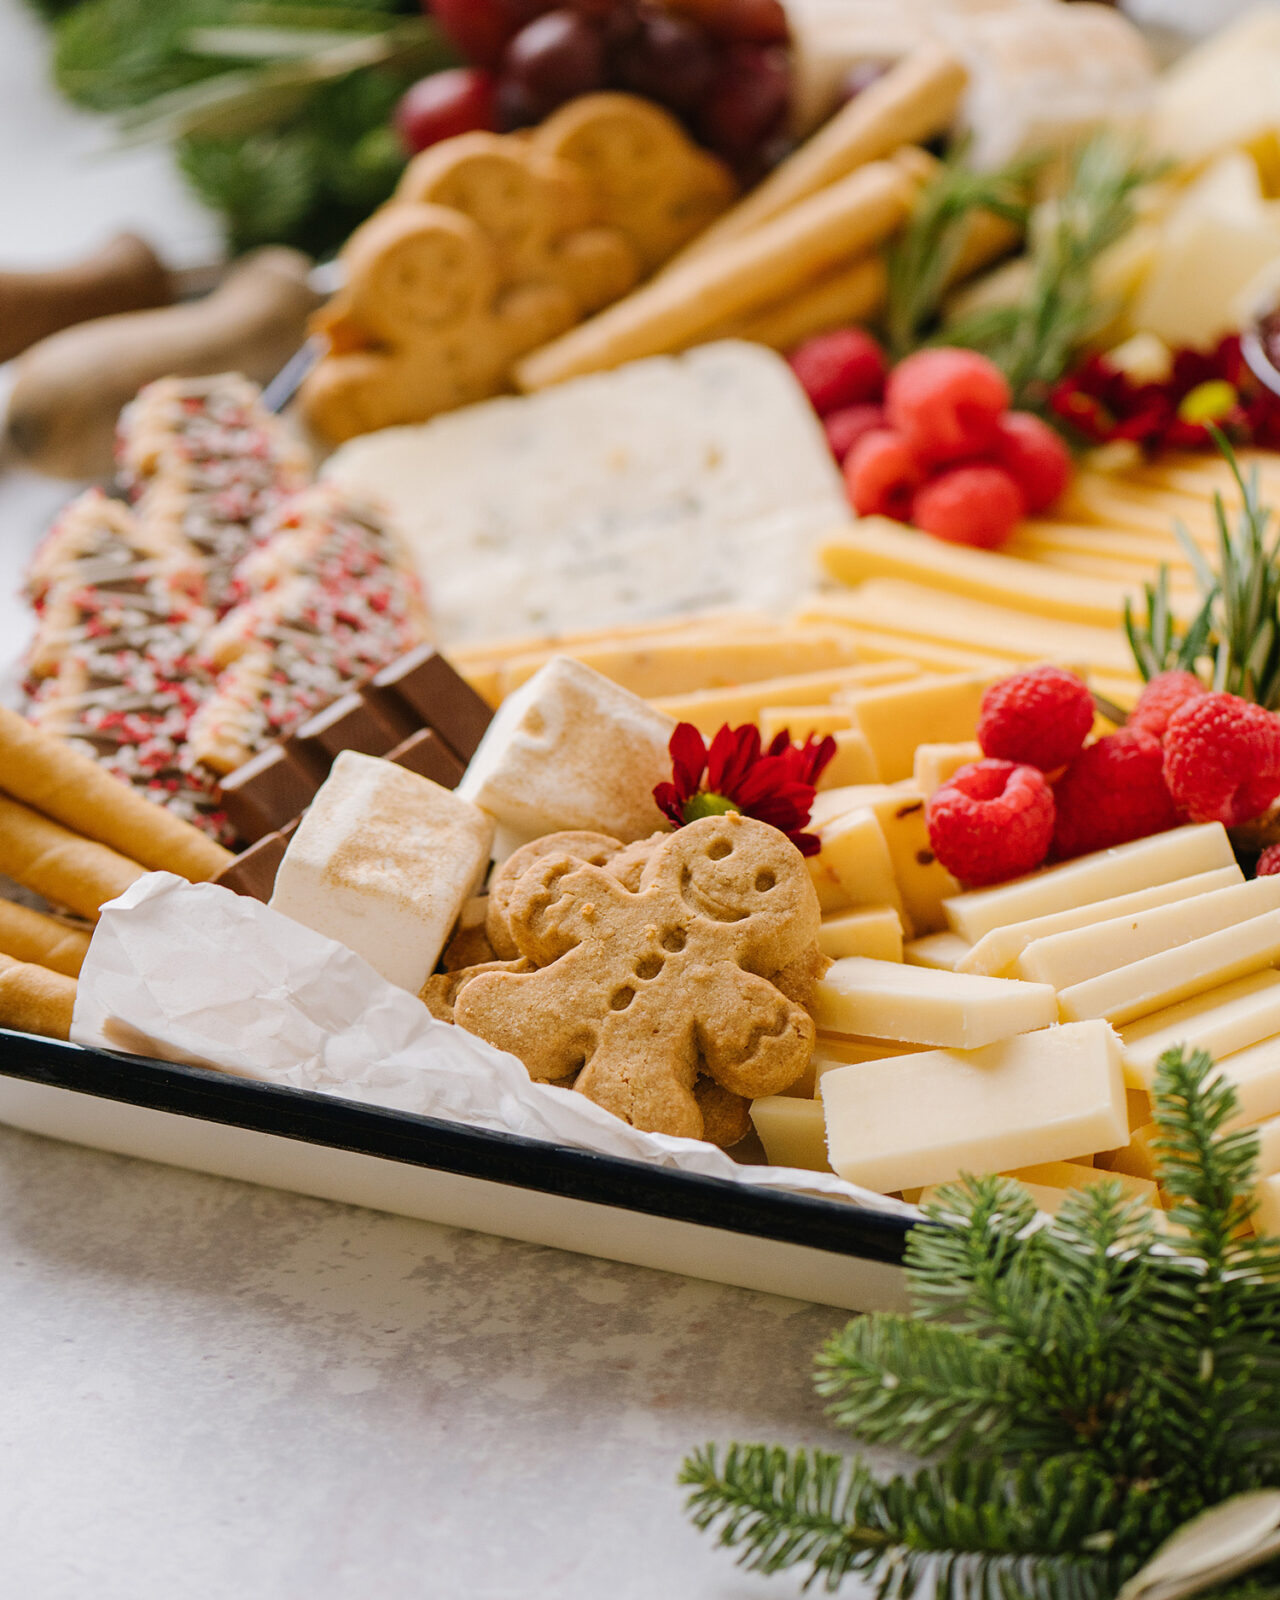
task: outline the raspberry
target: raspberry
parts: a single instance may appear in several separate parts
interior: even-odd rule
[[[1181,820],[1162,776],[1162,750],[1159,741],[1145,730],[1124,727],[1081,751],[1055,786],[1057,821],[1054,841],[1055,853],[1063,859],[1107,848],[1173,828]]]
[[[1053,835],[1055,811],[1053,792],[1039,769],[1007,761],[986,759],[961,768],[931,795],[925,806],[931,848],[940,862],[963,883],[978,886],[995,883],[1027,873],[1043,863]]]
[[[985,756],[1028,764],[1048,773],[1064,766],[1079,753],[1094,723],[1094,705],[1088,689],[1078,676],[1057,666],[1047,665],[1032,668],[996,682],[983,695],[976,736]]]
[[[973,351],[955,348],[924,349],[906,358],[891,373],[886,388],[886,407],[891,425],[900,431],[922,458],[941,463],[984,454],[994,445],[998,422],[1009,406],[1011,397],[1007,380],[992,362]]]
[[[843,463],[853,448],[866,433],[887,428],[885,414],[881,406],[867,403],[844,407],[827,415],[824,420],[824,429],[830,449],[838,462]]]
[[[1169,717],[1164,743],[1164,775],[1173,798],[1194,823],[1219,821],[1230,828],[1260,815],[1280,793],[1280,717],[1255,704],[1221,691],[1192,697]]]
[[[792,369],[814,408],[821,417],[852,405],[879,401],[883,395],[887,366],[884,354],[875,339],[861,328],[846,328],[818,335],[798,347],[789,358]]]
[[[1070,454],[1058,433],[1032,413],[1012,411],[1000,418],[997,424],[993,459],[1010,473],[1022,491],[1028,510],[1032,512],[1042,511],[1052,505],[1066,489],[1072,471]]]
[[[911,501],[910,518],[914,525],[944,541],[988,549],[996,548],[1006,541],[1026,509],[1022,495],[1012,477],[1002,468],[993,464],[977,463],[947,468],[922,486]]]
[[[1259,857],[1256,866],[1256,877],[1280,874],[1280,844],[1273,844],[1263,851]]]
[[[1170,717],[1186,700],[1204,695],[1203,684],[1189,671],[1172,670],[1160,673],[1148,682],[1128,719],[1127,726],[1142,728],[1163,740]]]
[[[864,434],[846,459],[843,470],[846,488],[850,502],[859,515],[884,515],[903,522],[909,518],[913,497],[920,482],[920,469],[916,459],[899,435],[885,428]]]

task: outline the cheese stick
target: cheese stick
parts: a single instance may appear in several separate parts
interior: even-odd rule
[[[105,771],[92,758],[33,726],[14,711],[0,707],[0,786],[9,795],[73,830],[148,869],[169,871],[195,882],[214,878],[234,857],[191,825],[149,801]]]
[[[917,177],[903,166],[888,161],[872,163],[800,203],[761,228],[659,276],[593,318],[527,356],[515,368],[520,388],[537,390],[589,372],[607,370],[633,360],[688,348],[728,321],[767,306],[804,287],[851,258],[869,252],[897,230],[908,215],[917,190]]]
[[[90,935],[84,931],[68,927],[56,919],[8,900],[0,899],[0,954],[24,963],[34,963],[70,977],[77,977],[88,949]]]
[[[102,904],[120,894],[145,873],[144,868],[104,845],[86,839],[30,808],[0,795],[0,873],[51,901],[64,906],[94,921]]]
[[[719,336],[748,339],[784,353],[817,334],[871,319],[881,310],[887,297],[888,271],[882,256],[872,256],[838,269],[811,287],[719,330]]]
[[[824,188],[831,186],[866,164],[880,160],[907,144],[925,142],[946,129],[954,118],[967,83],[967,74],[959,59],[943,47],[930,44],[914,52],[854,98],[742,200],[680,253],[664,275],[681,270],[685,264],[757,229]]]
[[[21,962],[0,954],[0,1026],[62,1040],[69,1039],[76,992],[76,980],[42,966]]]

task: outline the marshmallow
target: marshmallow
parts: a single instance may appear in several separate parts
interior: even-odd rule
[[[493,819],[444,787],[389,762],[352,751],[342,751],[293,836],[277,873],[271,906],[296,921],[349,947],[391,982],[416,994],[434,969],[464,903],[475,890],[488,863],[493,836]]]
[[[672,776],[668,745],[676,721],[592,669],[567,657],[555,657],[503,702],[482,739],[456,792],[494,816],[508,834],[526,839],[561,830],[598,831],[627,842],[645,838],[665,823],[652,797],[653,787]]]

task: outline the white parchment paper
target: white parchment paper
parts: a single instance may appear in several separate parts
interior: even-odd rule
[[[822,1196],[915,1217],[915,1208],[856,1187],[830,1174],[739,1164],[712,1144],[634,1130],[581,1095],[531,1082],[521,1062],[460,1029],[435,1020],[417,998],[389,984],[356,954],[253,900],[212,884],[192,885],[171,874],[151,873],[104,907],[80,977],[71,1038],[80,1045],[147,1054],[175,1062],[213,1067],[233,1074],[733,1181]]]

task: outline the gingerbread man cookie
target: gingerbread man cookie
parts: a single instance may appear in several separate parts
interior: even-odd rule
[[[699,1138],[705,1126],[694,1087],[700,1072],[731,1094],[752,1097],[780,1092],[798,1079],[810,1059],[815,1033],[812,1019],[769,980],[816,951],[820,917],[817,899],[802,858],[784,837],[764,823],[735,813],[698,821],[663,839],[645,866],[636,892],[603,869],[564,855],[545,855],[522,874],[511,892],[507,918],[517,950],[539,970],[479,973],[457,991],[453,1013],[458,1024],[521,1058],[535,1080],[558,1081],[576,1072],[575,1088],[636,1127]]]

